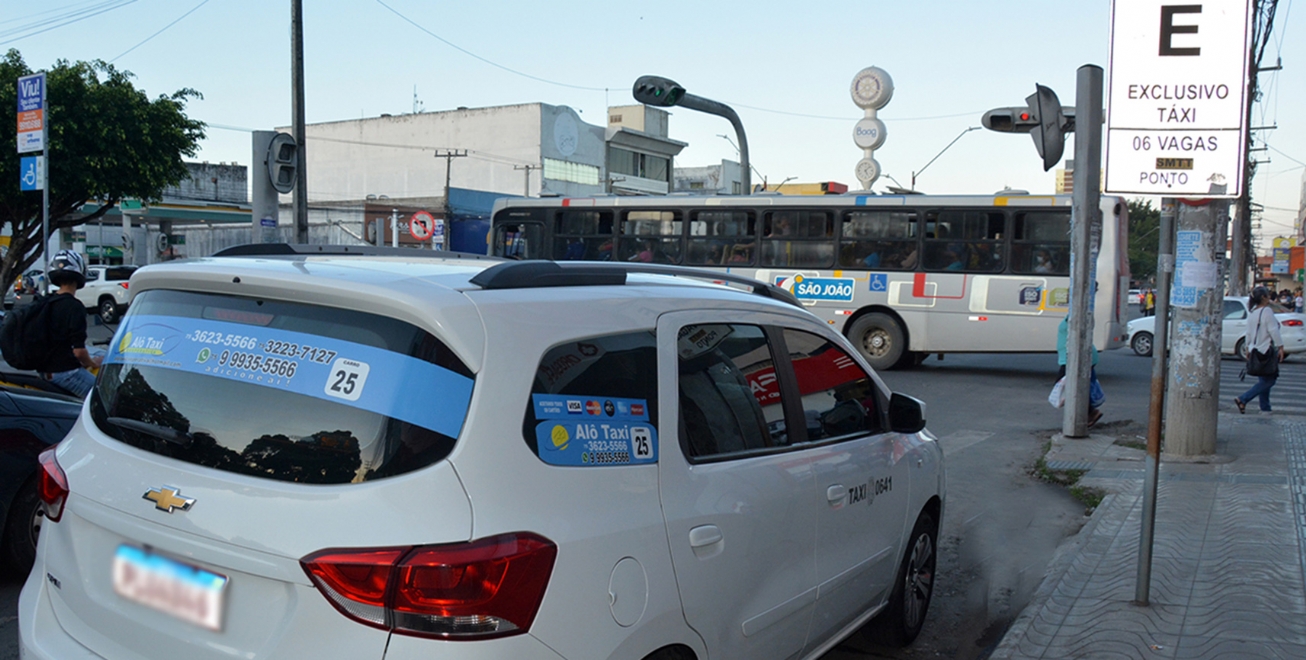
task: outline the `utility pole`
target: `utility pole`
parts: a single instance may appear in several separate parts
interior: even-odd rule
[[[1167,453],[1186,456],[1215,454],[1218,407],[1217,395],[1221,364],[1220,339],[1223,304],[1221,268],[1226,240],[1229,201],[1225,199],[1181,200],[1177,207],[1175,251],[1176,277],[1170,298],[1172,322],[1168,346],[1170,353],[1170,375],[1166,389],[1165,432]],[[1225,185],[1212,184],[1211,195],[1225,194]],[[1154,351],[1166,349],[1154,342]]]
[[[306,165],[305,103],[303,65],[303,45],[302,0],[292,0],[292,107],[293,135],[298,151],[298,167],[296,167],[296,180],[293,193],[293,207],[295,223],[296,241],[301,244],[308,244],[308,223]]]
[[[1072,253],[1071,294],[1067,341],[1066,401],[1063,419],[1063,436],[1072,438],[1087,437],[1088,413],[1092,367],[1091,359],[1093,318],[1093,299],[1096,293],[1095,266],[1097,242],[1093,240],[1095,233],[1100,236],[1101,218],[1100,199],[1103,99],[1103,68],[1093,65],[1083,65],[1077,71],[1075,141],[1075,162],[1071,246]],[[1054,164],[1059,157],[1050,159],[1045,158]]]
[[[1247,279],[1254,266],[1254,254],[1252,249],[1251,196],[1251,182],[1256,170],[1252,147],[1253,140],[1252,109],[1259,93],[1258,74],[1263,71],[1281,70],[1281,65],[1261,68],[1265,48],[1273,29],[1278,0],[1253,0],[1251,20],[1252,36],[1249,47],[1247,82],[1247,101],[1244,119],[1245,125],[1244,142],[1248,148],[1244,168],[1244,184],[1241,194],[1238,198],[1232,224],[1232,243],[1230,273],[1230,295],[1246,296],[1254,283]]]
[[[523,196],[528,197],[530,196],[530,174],[533,169],[539,169],[539,166],[533,165],[526,165],[522,166],[514,166],[514,170],[524,170],[525,174],[525,182]],[[448,187],[446,183],[446,192]]]
[[[446,159],[446,172],[444,191],[444,218],[447,220],[451,219],[451,207],[449,199],[451,178],[451,163],[453,158],[464,157],[468,156],[468,150],[454,150],[436,151],[435,157]]]

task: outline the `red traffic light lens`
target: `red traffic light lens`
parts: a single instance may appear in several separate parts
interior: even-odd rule
[[[1021,112],[1018,118],[1022,121],[1029,121],[1031,118],[1031,114],[1027,112]]]

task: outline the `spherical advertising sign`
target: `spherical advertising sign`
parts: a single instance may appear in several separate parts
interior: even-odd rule
[[[879,109],[885,106],[891,100],[893,92],[893,82],[888,73],[877,67],[872,66],[861,70],[855,75],[850,88],[852,99],[857,106],[866,109]]]
[[[869,117],[859,120],[856,124],[854,130],[854,140],[857,146],[864,149],[878,149],[886,140],[886,129],[884,123],[878,119]]]

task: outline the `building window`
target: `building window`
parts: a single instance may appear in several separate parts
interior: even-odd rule
[[[608,166],[610,172],[614,174],[621,174],[670,183],[670,158],[648,154],[639,153],[616,147],[609,147]]]
[[[547,158],[543,158],[543,175],[545,179],[549,179],[587,185],[600,185],[600,168],[595,166]]]

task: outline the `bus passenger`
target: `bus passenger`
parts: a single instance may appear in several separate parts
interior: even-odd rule
[[[653,251],[652,242],[649,240],[645,240],[641,250],[630,258],[627,260],[638,262],[649,263],[653,263]]]

